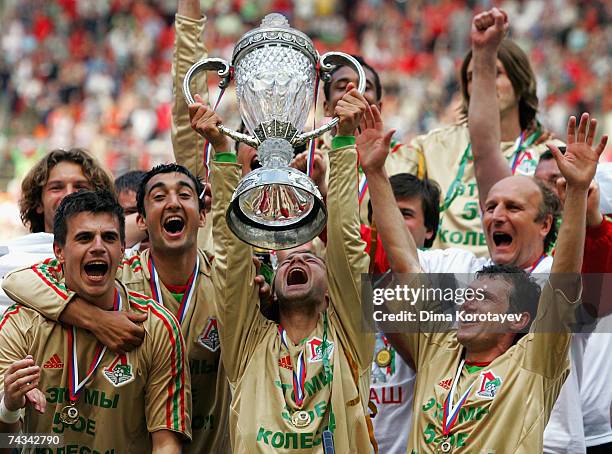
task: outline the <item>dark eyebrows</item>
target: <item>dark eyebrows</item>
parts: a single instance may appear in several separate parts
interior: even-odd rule
[[[74,236],[74,237],[76,240],[87,239],[92,237],[95,235],[90,231],[78,231]]]
[[[167,189],[167,185],[162,181],[160,181],[155,183],[151,186],[147,192],[147,194],[149,194],[154,190],[158,188],[165,189]],[[175,183],[180,187],[186,187],[190,189],[191,191],[195,192],[195,190],[191,184],[188,181],[180,179]]]

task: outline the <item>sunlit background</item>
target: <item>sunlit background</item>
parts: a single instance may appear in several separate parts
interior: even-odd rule
[[[79,146],[90,150],[116,176],[132,169],[146,169],[157,163],[171,160],[170,117],[172,98],[171,66],[173,39],[173,19],[178,0],[0,0],[0,241],[24,233],[17,211],[20,181],[34,162],[51,149]],[[338,50],[361,55],[380,72],[384,88],[383,116],[388,127],[397,129],[397,138],[405,142],[416,135],[458,120],[458,96],[457,73],[460,61],[469,47],[469,25],[474,12],[492,6],[490,1],[308,0],[203,0],[201,4],[208,21],[204,38],[210,55],[230,59],[234,42],[246,31],[258,24],[263,15],[274,10],[287,16],[293,26],[312,36],[318,51]],[[601,120],[601,130],[612,133],[612,104],[611,91],[612,1],[529,0],[493,3],[509,12],[512,36],[530,56],[538,81],[541,123],[561,138],[568,115],[589,111]],[[229,126],[238,127],[234,94],[229,90],[219,108]],[[216,79],[210,78],[211,98],[216,97]],[[319,107],[317,121],[324,121]]]

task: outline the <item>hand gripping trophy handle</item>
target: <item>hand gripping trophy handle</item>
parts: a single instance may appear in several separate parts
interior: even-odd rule
[[[218,86],[222,89],[226,88],[229,84],[231,80],[231,67],[226,60],[219,58],[206,58],[195,63],[187,72],[183,81],[183,93],[187,104],[191,104],[196,103],[190,91],[190,83],[193,76],[202,71],[209,71],[216,70],[221,80]],[[224,134],[236,141],[242,142],[256,148],[260,143],[256,138],[233,130],[222,125],[218,125],[219,130]]]
[[[219,58],[206,58],[195,63],[188,71],[185,76],[183,83],[183,91],[185,99],[188,104],[193,104],[195,101],[190,91],[190,83],[192,78],[199,72],[216,70],[221,80],[218,86],[222,89],[227,87],[231,80],[231,67],[226,60]],[[359,80],[357,89],[362,95],[365,91],[366,85],[366,78],[365,73],[361,65],[354,57],[342,52],[329,52],[320,57],[319,62],[319,76],[322,80],[327,81],[331,79],[331,73],[334,68],[339,65],[348,66],[355,70],[358,75]],[[319,137],[336,126],[339,121],[339,117],[334,117],[331,121],[314,130],[300,134],[293,138],[291,145],[295,147],[303,144],[314,138]],[[256,137],[247,135],[233,130],[222,125],[218,125],[219,130],[224,134],[236,141],[245,143],[255,148],[259,146],[260,142]]]
[[[331,80],[331,73],[336,66],[350,66],[358,75],[358,84],[357,89],[361,94],[365,94],[366,84],[366,78],[365,73],[361,65],[355,58],[348,54],[341,52],[329,52],[320,57],[319,62],[320,69],[319,76],[323,81],[327,81]],[[336,126],[339,121],[339,117],[334,117],[331,121],[314,130],[298,135],[293,139],[292,144],[295,147],[303,144],[314,138],[319,137]]]

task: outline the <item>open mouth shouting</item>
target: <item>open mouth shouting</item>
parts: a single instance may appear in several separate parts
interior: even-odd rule
[[[181,216],[177,215],[170,215],[163,221],[162,225],[162,229],[166,235],[173,239],[181,237],[185,229],[186,222]]]
[[[296,286],[303,285],[308,283],[308,274],[306,270],[298,266],[294,266],[294,267],[290,269],[287,273],[287,286]]]
[[[513,238],[512,235],[506,232],[498,231],[493,231],[492,238],[496,248],[505,248],[511,246],[513,242]]]
[[[83,267],[84,272],[88,280],[93,283],[98,283],[103,282],[106,278],[108,274],[109,269],[109,265],[105,260],[95,259],[97,260],[92,260],[86,263]]]

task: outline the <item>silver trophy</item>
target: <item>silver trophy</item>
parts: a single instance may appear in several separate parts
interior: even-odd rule
[[[190,68],[184,79],[183,90],[187,103],[194,103],[189,87],[192,76],[201,71],[216,70],[221,79],[220,88],[226,88],[233,77],[236,82],[236,93],[240,114],[250,135],[242,134],[220,125],[220,131],[233,139],[257,148],[262,167],[251,172],[239,182],[226,215],[228,225],[234,234],[247,243],[263,249],[287,249],[306,243],[318,235],[325,226],[327,215],[326,208],[318,188],[307,175],[289,166],[294,154],[294,147],[300,146],[332,129],[340,121],[337,117],[328,123],[312,131],[302,132],[314,102],[317,77],[328,81],[335,65],[351,66],[359,76],[358,90],[364,94],[366,81],[362,66],[352,57],[346,53],[332,52],[319,56],[311,40],[303,33],[290,27],[284,16],[274,13],[266,16],[259,27],[248,32],[240,39],[233,51],[232,65],[220,58],[209,58],[199,61]]]

